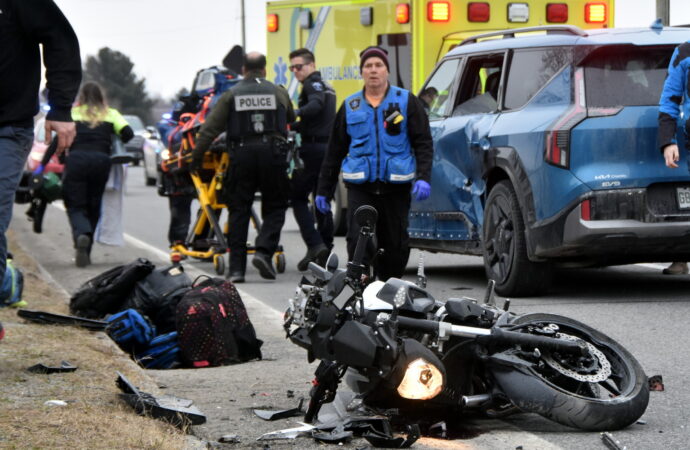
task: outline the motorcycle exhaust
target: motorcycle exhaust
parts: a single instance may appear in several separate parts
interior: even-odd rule
[[[478,407],[482,405],[491,401],[493,396],[490,394],[481,394],[479,395],[462,396],[461,403],[462,407],[471,408]]]

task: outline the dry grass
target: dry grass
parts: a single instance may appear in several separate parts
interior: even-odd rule
[[[74,327],[30,324],[17,317],[15,308],[0,308],[0,320],[6,329],[6,336],[0,343],[0,448],[54,448],[87,449],[98,448],[176,449],[185,447],[185,434],[173,427],[157,420],[139,416],[117,396],[120,392],[116,385],[116,371],[120,371],[144,391],[157,394],[158,389],[129,358],[120,351],[105,334],[92,332]],[[68,313],[67,298],[63,291],[51,284],[38,274],[38,268],[33,260],[17,248],[11,248],[17,264],[25,274],[25,288],[23,297],[29,304],[28,308],[59,313]],[[74,373],[45,375],[29,373],[26,368],[38,363],[58,365],[63,359],[79,367]],[[49,400],[64,400],[68,406],[48,406],[43,404]]]

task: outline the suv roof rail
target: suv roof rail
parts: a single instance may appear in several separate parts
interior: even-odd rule
[[[545,31],[549,34],[569,34],[584,37],[588,36],[588,33],[578,27],[570,25],[547,25],[543,26],[539,26],[511,29],[491,32],[480,34],[465,39],[457,46],[461,46],[466,44],[475,43],[480,39],[498,36],[503,36],[503,38],[514,38],[516,33],[520,33],[541,31]]]

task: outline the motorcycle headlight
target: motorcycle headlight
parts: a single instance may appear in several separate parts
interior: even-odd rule
[[[162,150],[160,154],[162,160],[168,160],[170,157],[170,152],[167,148],[163,150]]]
[[[444,384],[443,374],[435,365],[427,361],[422,358],[418,358],[408,364],[401,382],[397,387],[397,391],[400,396],[407,399],[418,400],[428,400],[434,398],[442,391]]]

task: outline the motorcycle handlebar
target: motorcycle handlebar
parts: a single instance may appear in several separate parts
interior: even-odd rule
[[[496,327],[491,329],[450,324],[446,322],[440,322],[432,320],[420,319],[398,316],[397,323],[401,328],[428,333],[436,333],[440,336],[456,336],[470,338],[475,338],[480,342],[486,344],[501,344],[522,345],[532,347],[587,355],[589,350],[582,342],[570,341],[543,336],[504,330]],[[390,315],[383,313],[379,315],[379,319],[388,320]]]

